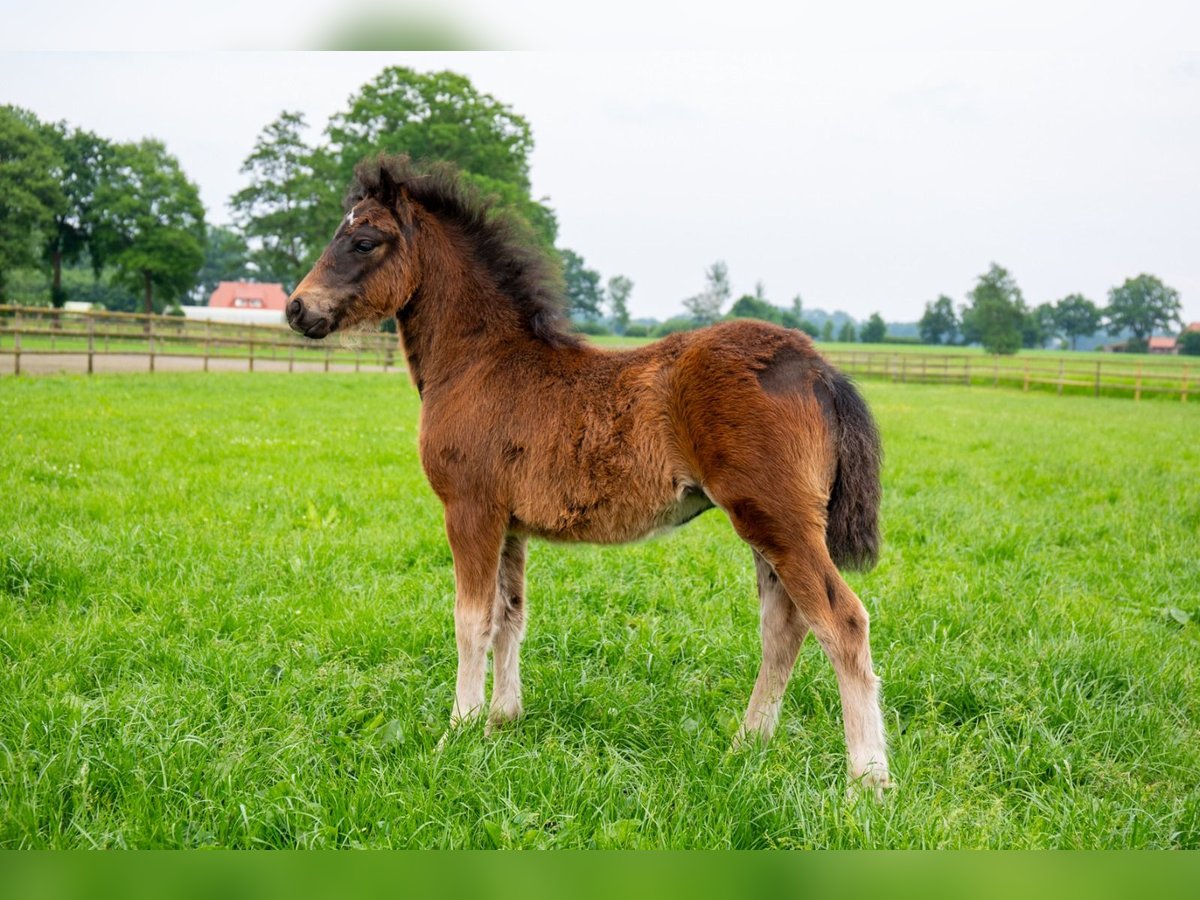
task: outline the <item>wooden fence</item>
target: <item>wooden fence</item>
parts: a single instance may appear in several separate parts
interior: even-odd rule
[[[879,378],[898,383],[937,383],[1018,388],[1026,392],[1034,390],[1073,395],[1131,397],[1137,401],[1149,396],[1188,401],[1198,367],[1173,357],[1165,359],[1139,355],[1081,354],[1074,356],[1048,354],[1042,357],[1035,353],[1011,357],[958,354],[843,350],[825,346],[821,347],[823,355],[844,371],[859,378]]]
[[[217,323],[176,317],[31,307],[0,306],[0,372],[73,371],[79,372],[236,369],[285,371],[394,371],[405,368],[395,334],[359,334],[343,345],[336,337],[318,343],[280,326]],[[871,349],[825,344],[820,349],[827,358],[854,377],[886,379],[898,383],[938,383],[1016,388],[1074,395],[1130,397],[1137,400],[1153,396],[1188,401],[1197,366],[1179,359],[1134,355],[1022,355],[1011,357]]]
[[[327,371],[394,371],[403,367],[396,335],[381,333],[353,335],[343,343],[336,337],[320,342],[304,338],[284,326],[222,323],[169,316],[91,311],[72,311],[39,307],[0,306],[0,373],[67,371],[91,374],[98,371],[218,370]]]

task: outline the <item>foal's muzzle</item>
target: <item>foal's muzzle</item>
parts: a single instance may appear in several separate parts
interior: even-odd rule
[[[323,338],[333,331],[333,324],[330,318],[317,312],[305,304],[302,297],[293,297],[286,307],[286,316],[289,326],[294,330],[303,334],[307,337],[317,339]]]

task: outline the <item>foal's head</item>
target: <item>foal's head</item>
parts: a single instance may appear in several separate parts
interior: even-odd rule
[[[359,180],[346,202],[347,211],[334,236],[314,266],[292,294],[285,313],[290,327],[312,338],[322,338],[334,331],[378,322],[397,313],[419,284],[419,255],[414,250],[414,206],[404,189],[382,165],[368,191]]]

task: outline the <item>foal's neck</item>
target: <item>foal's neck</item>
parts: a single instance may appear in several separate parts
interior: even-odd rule
[[[523,325],[517,303],[498,288],[494,278],[479,261],[472,258],[470,250],[457,246],[453,236],[438,229],[421,255],[423,277],[417,290],[396,315],[412,377],[422,397],[431,390],[454,381],[479,360],[503,356],[538,342]]]

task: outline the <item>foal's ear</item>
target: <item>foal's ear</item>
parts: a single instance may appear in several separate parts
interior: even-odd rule
[[[396,215],[405,227],[411,226],[411,217],[410,200],[407,190],[402,182],[396,180],[386,166],[381,166],[379,182],[379,201]]]

